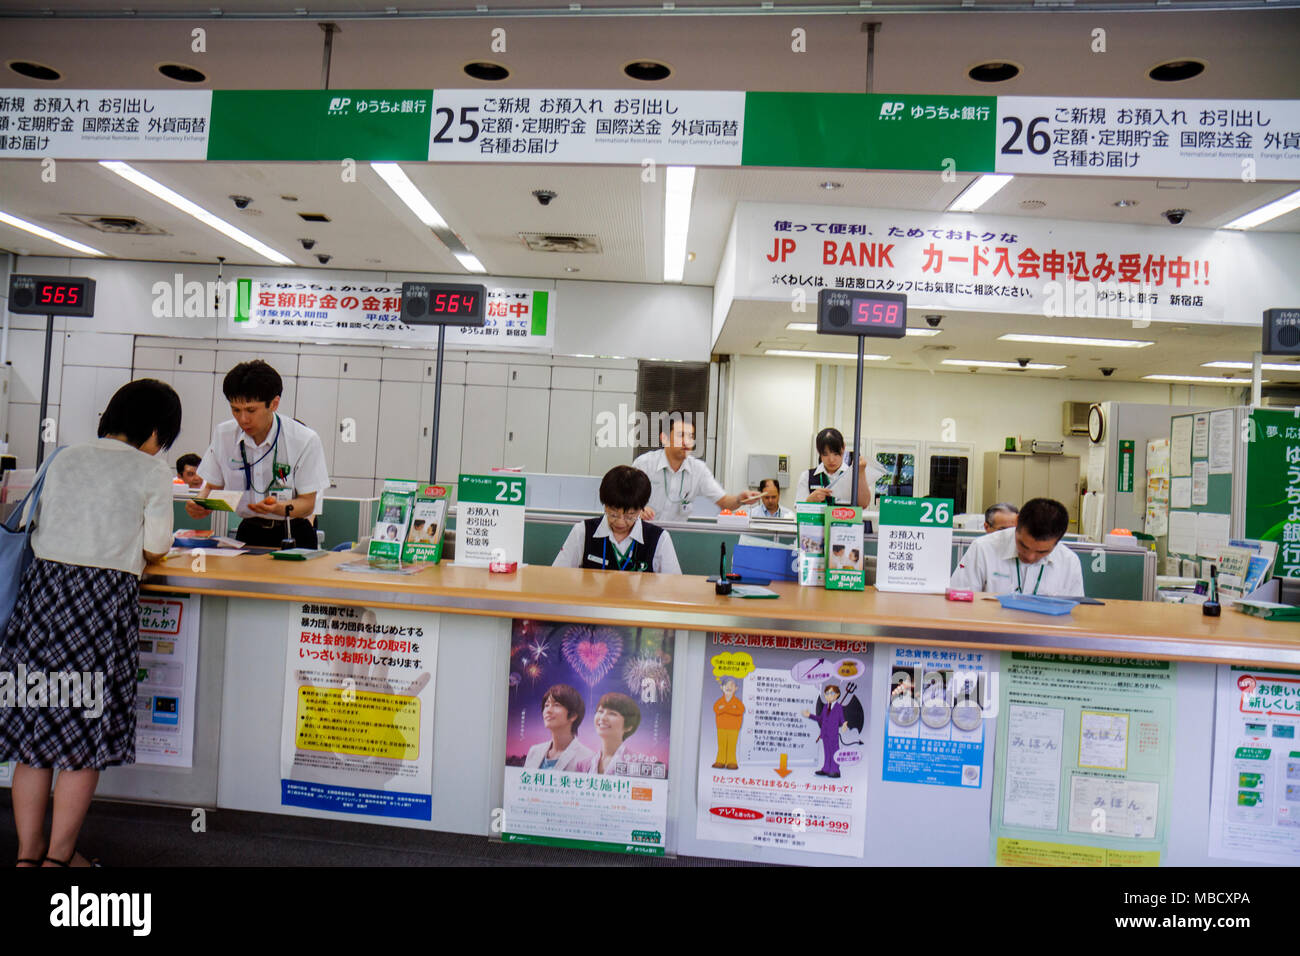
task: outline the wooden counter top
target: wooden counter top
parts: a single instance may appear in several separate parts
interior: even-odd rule
[[[337,571],[337,566],[360,556],[346,552],[304,562],[277,561],[265,556],[207,557],[204,571],[193,570],[189,555],[147,567],[142,586],[151,591],[415,609],[453,613],[699,630],[866,639],[920,644],[1267,665],[1300,669],[1300,624],[1264,621],[1227,609],[1219,619],[1203,617],[1198,606],[1108,600],[1104,606],[1080,605],[1068,616],[1056,617],[1003,609],[996,601],[978,598],[972,603],[948,602],[943,596],[877,592],[837,592],[774,581],[778,599],[757,600],[717,596],[703,577],[621,573],[531,566],[506,575],[444,563],[410,575]]]

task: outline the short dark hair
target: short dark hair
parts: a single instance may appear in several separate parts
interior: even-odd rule
[[[624,719],[623,740],[627,740],[635,731],[639,725],[641,718],[640,709],[632,698],[625,694],[617,692],[608,692],[598,701],[598,708],[618,712]]]
[[[550,687],[544,696],[542,703],[543,708],[548,699],[553,700],[566,709],[571,719],[570,729],[576,735],[577,729],[585,715],[585,705],[581,696],[575,688],[566,684],[557,684]]]
[[[819,456],[826,453],[843,454],[844,450],[844,439],[840,431],[832,427],[828,427],[821,430],[817,435],[815,440],[817,451]]]
[[[628,465],[619,465],[609,470],[602,479],[599,491],[599,499],[603,506],[624,510],[639,510],[645,508],[651,496],[651,484],[647,475],[640,470]]]
[[[761,493],[768,483],[772,484],[776,488],[779,494],[780,488],[779,480],[775,478],[764,478],[759,483],[758,489]]]
[[[1068,511],[1062,503],[1053,499],[1040,497],[1029,500],[1020,509],[1018,527],[1023,529],[1034,539],[1040,541],[1052,539],[1060,540],[1068,529],[1069,521]]]
[[[696,425],[697,413],[686,412],[681,409],[672,409],[665,414],[657,415],[661,434],[671,436],[673,426],[678,423],[688,426],[693,430],[697,430]]]
[[[199,455],[192,453],[186,453],[178,458],[176,462],[176,469],[178,476],[184,477],[184,472],[186,467],[191,466],[198,468],[202,460]]]
[[[228,401],[239,399],[264,402],[269,405],[274,399],[281,396],[283,391],[283,384],[281,376],[272,366],[260,359],[236,364],[226,375],[223,382],[223,393]]]
[[[98,437],[121,434],[126,436],[129,443],[138,449],[155,433],[160,449],[169,449],[181,430],[182,412],[180,397],[170,385],[155,379],[139,379],[128,383],[117,390],[110,400],[99,421],[97,433]]]
[[[999,513],[1006,513],[1014,515],[1019,514],[1019,510],[1012,504],[1005,502],[1001,502],[993,505],[986,509],[985,514],[985,524],[991,524],[995,515]]]

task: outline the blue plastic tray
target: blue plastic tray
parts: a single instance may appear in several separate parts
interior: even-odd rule
[[[1074,600],[1040,595],[1029,595],[1017,593],[1000,595],[998,599],[1002,607],[1056,616],[1069,614],[1080,603]]]

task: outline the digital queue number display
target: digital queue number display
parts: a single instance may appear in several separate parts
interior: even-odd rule
[[[878,337],[900,338],[906,335],[907,296],[902,294],[823,289],[818,294],[818,329],[819,333]]]
[[[84,277],[62,277],[15,274],[10,277],[8,309],[15,314],[77,316],[88,317],[94,316],[95,296],[95,280]]]
[[[485,303],[486,291],[484,285],[468,285],[416,282],[403,282],[400,319],[407,324],[422,325],[485,326]]]

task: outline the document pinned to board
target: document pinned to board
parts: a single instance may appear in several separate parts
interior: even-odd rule
[[[1197,554],[1197,515],[1191,512],[1183,511],[1170,511],[1168,521],[1168,540],[1167,549],[1170,554],[1189,555]]]

